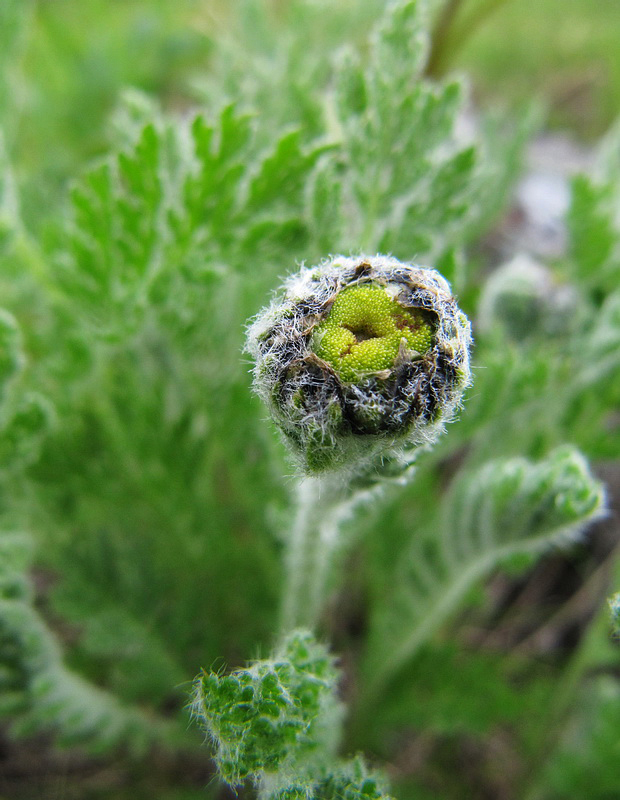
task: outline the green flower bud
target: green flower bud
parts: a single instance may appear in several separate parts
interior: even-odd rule
[[[309,473],[362,466],[374,458],[433,441],[453,414],[470,379],[469,357],[470,327],[467,319],[459,310],[447,283],[437,271],[403,263],[388,256],[348,258],[338,256],[313,268],[304,268],[286,282],[284,295],[259,314],[249,329],[247,346],[255,361],[255,389],[266,403],[302,468]]]
[[[579,321],[579,297],[573,286],[559,282],[550,270],[526,255],[517,255],[510,261],[502,265],[490,275],[484,287],[480,299],[478,319],[479,330],[490,333],[496,328],[502,329],[511,340],[519,342],[538,337],[558,337],[568,335]]]

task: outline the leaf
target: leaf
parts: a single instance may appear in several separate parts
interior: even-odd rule
[[[12,134],[16,127],[19,105],[23,93],[19,91],[19,58],[27,42],[28,23],[31,17],[34,3],[30,0],[4,0],[0,5],[0,127],[4,127],[7,133]]]
[[[21,332],[13,315],[3,309],[0,309],[0,400],[4,400],[8,385],[15,376],[19,374],[24,365],[25,359],[23,351]]]
[[[197,230],[206,229],[215,240],[225,242],[234,240],[234,224],[230,230],[230,221],[238,211],[241,197],[240,184],[252,160],[251,149],[254,136],[253,120],[251,114],[238,114],[230,104],[222,110],[217,126],[208,123],[203,116],[197,116],[191,127],[197,170],[193,169],[185,179],[183,190],[184,207],[189,216],[187,222]],[[183,206],[178,213],[184,214]]]
[[[576,277],[585,282],[591,287],[597,287],[602,285],[616,287],[618,280],[617,258],[619,235],[613,222],[612,202],[614,191],[612,184],[598,184],[586,175],[579,175],[573,180],[571,204],[568,219],[570,238],[570,254],[575,266]]]
[[[423,80],[419,74],[426,58],[427,40],[425,29],[426,3],[404,2],[393,3],[375,32],[369,56],[363,59],[349,50],[336,63],[336,110],[342,131],[343,158],[347,168],[343,181],[353,201],[347,207],[350,232],[348,238],[364,251],[392,252],[405,260],[433,260],[448,249],[458,247],[469,237],[479,216],[486,212],[478,200],[491,181],[491,173],[479,167],[479,150],[458,133],[456,124],[463,105],[464,86],[457,80],[437,86]]]
[[[379,74],[391,75],[390,80],[394,82],[400,79],[403,83],[403,89],[408,86],[412,75],[419,75],[425,66],[429,48],[428,19],[428,3],[424,0],[402,0],[391,3],[378,26],[374,46]]]
[[[318,159],[333,147],[316,141],[310,147],[302,145],[301,131],[295,130],[286,133],[263,155],[249,182],[248,191],[241,218],[247,220],[248,233],[240,242],[243,253],[259,253],[264,249],[267,255],[277,238],[272,234],[280,228],[284,234],[280,251],[285,262],[291,263],[297,253],[302,254],[308,238],[307,201],[308,186]],[[263,230],[266,235],[264,243],[256,235],[257,230]],[[295,238],[290,237],[290,231],[295,231]]]
[[[17,187],[8,154],[2,128],[0,126],[0,254],[8,247],[16,233],[20,230],[21,222]]]
[[[118,699],[70,671],[64,664],[60,646],[32,604],[32,594],[26,574],[31,560],[31,539],[22,533],[2,532],[0,536],[0,713],[16,715],[11,727],[23,735],[53,730],[61,743],[85,745],[95,750],[108,749],[122,743],[139,753],[154,742],[179,744],[184,737],[176,725],[147,715],[137,708],[123,705]]]
[[[125,153],[94,168],[72,189],[74,217],[70,240],[71,253],[69,262],[63,264],[62,279],[66,293],[95,327],[110,334],[116,325],[123,330],[137,323],[148,285],[156,278],[161,265],[160,249],[165,239],[165,230],[161,226],[165,194],[162,169],[162,152],[160,134],[151,123],[144,128],[133,152]]]
[[[227,104],[213,123],[200,115],[190,121],[147,123],[133,145],[90,170],[72,189],[73,219],[68,235],[68,253],[59,253],[58,260],[67,307],[89,331],[114,342],[137,334],[149,320],[166,318],[171,322],[185,317],[196,302],[196,289],[200,286],[205,304],[216,301],[214,293],[205,294],[206,281],[223,280],[228,269],[244,274],[249,281],[268,280],[281,262],[289,263],[303,254],[308,240],[307,189],[317,160],[331,148],[325,142],[303,145],[300,130],[276,132],[270,145],[264,149],[257,144],[255,118]]]
[[[264,795],[267,800],[306,800],[313,798],[324,800],[394,800],[387,794],[386,779],[378,772],[369,770],[361,755],[350,760],[337,762],[330,766],[325,775],[321,775],[318,771],[304,780],[286,780],[286,786],[278,791],[270,791]]]
[[[600,390],[600,382],[604,381],[606,387],[611,385],[620,365],[620,292],[616,292],[605,299],[600,308],[594,312],[590,330],[585,333],[578,344],[579,369],[575,371],[574,381],[577,391],[586,387],[594,388]]]
[[[348,761],[336,759],[336,750],[340,739],[343,708],[336,693],[339,674],[327,649],[308,630],[294,630],[286,635],[271,658],[255,661],[229,674],[204,673],[195,680],[192,704],[193,714],[210,738],[215,748],[215,761],[221,777],[234,787],[249,777],[259,788],[259,797],[271,800],[306,800],[319,797],[325,800],[391,800],[385,790],[385,781],[382,776],[369,770],[360,756]]]
[[[25,534],[17,532],[4,532],[0,533],[0,598],[7,599],[29,599],[31,592],[26,573],[31,564],[33,547],[32,538]]]
[[[298,630],[290,633],[281,644],[273,658],[257,661],[228,675],[204,674],[195,681],[193,704],[193,713],[215,744],[215,760],[221,775],[229,784],[236,785],[249,776],[258,781],[262,774],[295,769],[295,764],[316,757],[316,752],[333,754],[339,735],[341,708],[335,694],[337,675],[332,659],[324,646],[316,642],[310,632]]]
[[[43,441],[54,422],[55,417],[54,408],[45,397],[37,393],[26,393],[20,397],[16,406],[5,420],[0,428],[0,462],[4,467],[30,464],[36,460]]]
[[[147,715],[135,708],[123,706],[116,698],[70,671],[63,665],[60,647],[32,606],[18,600],[0,600],[0,662],[11,665],[12,672],[11,687],[15,700],[20,697],[19,715],[13,724],[14,731],[22,735],[30,735],[45,730],[54,731],[60,743],[86,745],[92,750],[107,750],[122,743],[141,753],[154,741],[179,743],[184,738],[175,725]]]
[[[327,158],[320,160],[312,175],[309,189],[308,212],[310,232],[319,258],[331,253],[335,253],[342,249],[343,231],[344,221],[342,211],[343,196],[342,181],[339,171],[339,166],[333,159]]]
[[[564,447],[556,450],[538,464],[520,458],[490,462],[473,472],[467,471],[457,480],[444,501],[435,531],[416,534],[409,551],[392,580],[393,588],[383,602],[374,620],[369,652],[374,657],[365,664],[370,697],[386,686],[455,609],[471,586],[508,558],[520,554],[537,554],[554,545],[567,544],[587,524],[603,512],[604,498],[602,487],[590,474],[583,456],[573,448]]]

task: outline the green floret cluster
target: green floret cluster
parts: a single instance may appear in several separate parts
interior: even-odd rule
[[[420,310],[406,310],[391,297],[383,287],[375,284],[364,284],[351,287],[341,292],[335,300],[328,316],[318,327],[314,334],[313,345],[314,352],[336,370],[344,381],[351,382],[363,376],[392,368],[402,346],[407,349],[409,358],[422,355],[432,346],[433,329]]]

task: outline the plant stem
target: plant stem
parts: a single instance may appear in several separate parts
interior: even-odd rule
[[[448,0],[438,20],[433,33],[431,51],[425,72],[427,76],[434,78],[441,78],[453,62],[456,54],[487,20],[493,13],[501,8],[509,0],[485,0],[472,10],[466,18],[459,25],[457,20],[463,0]]]
[[[338,535],[344,509],[348,509],[348,504],[342,502],[346,494],[347,482],[338,476],[331,475],[327,477],[308,477],[301,479],[297,488],[297,509],[288,541],[285,556],[285,586],[282,600],[281,621],[281,632],[286,632],[296,627],[315,627],[323,604],[333,554],[338,544]]]
[[[449,39],[450,28],[453,26],[455,17],[458,13],[463,0],[447,0],[439,15],[436,23],[433,29],[431,39],[431,47],[426,68],[426,74],[431,77],[436,77],[444,57],[446,43]]]

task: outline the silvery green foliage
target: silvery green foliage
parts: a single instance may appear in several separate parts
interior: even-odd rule
[[[454,611],[470,587],[496,566],[517,555],[536,555],[553,546],[564,545],[574,539],[587,524],[601,515],[604,509],[604,493],[601,484],[593,478],[584,457],[573,448],[562,447],[537,464],[522,458],[492,461],[462,474],[445,497],[437,515],[431,518],[437,527],[425,532],[417,532],[390,588],[376,610],[378,616],[373,627],[376,639],[369,651],[375,656],[367,665],[366,675],[370,686],[369,695],[374,699],[412,658],[420,647]]]
[[[247,346],[255,361],[254,387],[268,407],[302,469],[312,473],[332,469],[352,470],[380,455],[432,442],[451,418],[470,379],[469,358],[470,330],[468,321],[458,308],[447,283],[437,271],[403,263],[393,258],[382,256],[349,258],[338,256],[311,268],[304,268],[287,281],[284,296],[260,313],[249,329]],[[430,314],[435,326],[433,345],[423,357],[413,359],[404,352],[391,369],[364,376],[352,382],[346,381],[314,352],[312,342],[314,330],[327,315],[334,301],[345,288],[367,284],[382,285],[403,309],[422,309]]]
[[[603,141],[598,151],[596,164],[591,174],[576,175],[572,185],[572,198],[569,212],[570,242],[570,258],[568,266],[574,276],[578,276],[595,301],[602,294],[614,293],[617,288],[620,272],[620,191],[618,187],[620,136],[620,123],[616,123]]]
[[[13,315],[4,309],[0,309],[0,402],[5,399],[7,390],[13,378],[21,372],[24,364],[24,357],[21,332]]]
[[[45,731],[53,733],[59,743],[87,746],[93,750],[102,750],[123,743],[137,752],[143,751],[154,741],[178,746],[183,739],[183,732],[175,725],[151,718],[137,709],[127,707],[116,697],[68,669],[64,662],[62,648],[36,608],[33,587],[29,572],[32,565],[34,546],[32,538],[25,533],[9,529],[0,529],[0,716],[8,718],[12,732],[27,735]],[[39,458],[41,446],[54,420],[54,413],[48,401],[38,393],[19,391],[26,364],[22,334],[14,318],[6,311],[0,309],[0,452],[4,480],[12,473],[19,474]]]
[[[13,733],[21,735],[32,735],[42,732],[52,733],[59,744],[87,747],[92,751],[103,751],[122,744],[137,754],[143,752],[155,742],[168,747],[177,747],[183,744],[184,731],[174,723],[168,723],[125,705],[114,695],[105,691],[66,667],[61,649],[54,635],[33,607],[30,586],[25,596],[15,596],[13,587],[27,585],[24,566],[18,573],[15,562],[11,566],[11,583],[3,576],[0,604],[0,650],[3,666],[0,682],[0,715],[10,717]],[[22,539],[13,534],[0,533],[0,553],[5,557],[10,546],[10,556],[21,555],[23,548]]]
[[[329,652],[309,631],[297,630],[286,635],[271,658],[256,661],[227,675],[215,673],[203,674],[195,683],[192,710],[214,745],[216,765],[223,779],[235,787],[249,777],[258,788],[260,797],[275,800],[310,800],[314,798],[346,798],[350,800],[378,800],[386,796],[379,776],[369,772],[360,757],[349,762],[337,760],[336,753],[340,738],[343,708],[337,696],[339,673]]]
[[[17,194],[15,180],[8,156],[3,129],[0,126],[0,253],[10,244],[19,225],[19,214]]]
[[[472,308],[476,291],[463,278],[461,253],[498,203],[515,158],[489,161],[488,148],[462,138],[457,121],[464,97],[462,83],[432,84],[421,79],[428,39],[424,4],[405,0],[387,6],[368,46],[303,53],[290,73],[272,34],[274,64],[266,58],[251,75],[258,87],[245,92],[231,71],[234,98],[179,119],[130,93],[113,124],[117,147],[73,183],[71,213],[55,208],[49,235],[37,243],[23,228],[8,158],[0,166],[0,254],[6,314],[0,318],[0,372],[5,400],[1,422],[2,513],[31,524],[2,527],[2,659],[6,709],[25,731],[53,730],[60,739],[99,747],[173,739],[157,712],[175,705],[167,691],[204,664],[250,652],[274,630],[280,572],[277,536],[296,512],[287,503],[286,464],[250,398],[247,364],[241,355],[243,326],[294,263],[318,264],[328,253],[393,252],[382,264],[432,263],[456,285],[463,308]],[[305,523],[318,534],[301,571],[316,557],[316,574],[325,576],[343,538],[388,551],[392,560],[367,559],[348,575],[368,597],[368,636],[357,640],[365,667],[356,703],[374,707],[358,737],[363,747],[384,722],[381,690],[415,655],[465,604],[466,593],[510,554],[534,556],[597,516],[602,495],[577,452],[552,449],[568,437],[593,455],[617,454],[617,436],[606,423],[616,407],[620,330],[617,270],[616,171],[577,183],[572,213],[574,286],[590,302],[580,328],[543,349],[534,341],[508,343],[488,331],[480,330],[476,387],[459,421],[418,464],[419,480],[398,497],[404,523],[379,515],[395,486],[343,499],[344,487],[325,475],[323,502],[332,490],[339,502],[317,508],[316,484],[307,484]],[[287,643],[274,657],[227,676],[205,678],[204,708],[227,730],[224,774],[258,780],[262,795],[294,800],[381,797],[384,785],[358,760],[342,761],[333,756],[341,709],[333,689],[337,677],[325,648],[302,638],[315,660],[305,672]],[[33,602],[29,568],[30,540],[20,530],[36,531],[38,562],[57,576],[56,590],[45,600],[78,636],[66,647],[88,681],[65,667],[62,649]],[[265,709],[238,709],[236,683],[257,687],[266,673],[277,675],[282,727],[257,725]],[[336,582],[329,576],[298,593],[315,622]],[[446,352],[462,357],[466,326],[458,317],[456,339],[446,326]],[[416,680],[399,686],[403,720],[416,701]],[[461,703],[502,679],[500,670],[488,671]],[[447,411],[452,411],[466,374],[449,385]],[[232,688],[233,704],[215,713],[221,687]],[[437,434],[442,420],[431,420],[414,435]],[[374,463],[363,476],[367,488],[379,475]],[[311,682],[308,703],[292,702]],[[447,289],[441,278],[428,272],[436,291]],[[268,96],[272,113],[254,114]],[[246,761],[231,768],[231,752]],[[392,448],[392,435],[375,440]]]
[[[370,57],[366,58],[349,48],[342,53],[336,74],[334,110],[343,132],[343,148],[352,176],[345,198],[355,217],[351,224],[356,237],[350,246],[383,252],[396,252],[411,260],[421,253],[435,264],[445,247],[445,234],[466,228],[476,204],[472,197],[477,177],[476,148],[456,135],[455,124],[457,114],[463,103],[463,85],[453,81],[436,87],[419,79],[425,63],[428,49],[428,8],[425,2],[400,2],[392,4],[378,24],[371,41]],[[375,142],[371,156],[366,146],[367,141]],[[437,214],[442,216],[441,227],[437,225]]]
[[[19,68],[19,59],[27,39],[27,29],[29,20],[32,15],[33,3],[29,0],[5,0],[0,6],[0,122],[10,139],[17,127],[16,123],[23,95],[21,90]]]
[[[132,147],[94,167],[72,188],[73,215],[67,251],[60,254],[58,267],[65,293],[81,298],[80,321],[92,332],[114,340],[145,329],[156,307],[164,327],[184,327],[189,309],[200,291],[206,307],[213,302],[213,293],[205,293],[205,283],[214,281],[224,295],[230,289],[231,275],[248,273],[252,259],[271,258],[280,264],[283,251],[306,239],[305,203],[306,183],[326,146],[316,142],[306,148],[297,130],[280,133],[266,150],[257,143],[257,127],[251,115],[229,105],[214,114],[199,114],[189,121],[172,121],[158,118],[142,127]],[[267,268],[264,275],[248,275],[247,286],[236,287],[241,295],[234,302],[243,302],[250,283],[266,281],[271,272]],[[213,328],[224,323],[213,308]]]
[[[14,316],[4,309],[0,309],[0,459],[5,473],[20,470],[37,459],[42,442],[54,423],[54,410],[50,402],[40,392],[24,390],[21,380],[26,364],[22,332]]]
[[[298,24],[291,29],[279,30],[277,20],[268,17],[257,0],[244,2],[243,46],[224,41],[216,50],[216,59],[241,101],[283,126],[298,125],[303,140],[321,136],[331,145],[333,157],[322,160],[307,186],[309,228],[318,248],[311,256],[305,252],[300,258],[316,260],[328,253],[391,252],[403,260],[434,264],[443,274],[464,270],[461,248],[487,226],[505,203],[507,190],[518,168],[520,151],[532,125],[525,117],[516,125],[511,119],[509,136],[498,121],[470,131],[459,122],[467,104],[468,88],[462,79],[433,84],[423,78],[428,51],[432,3],[422,0],[403,0],[387,3],[367,2],[354,8],[326,9],[326,2],[294,0],[287,5],[287,19]],[[361,19],[376,20],[367,46],[355,42],[355,27]],[[222,91],[220,85],[208,89],[210,99]],[[322,33],[319,47],[308,38]]]
[[[576,378],[577,386],[594,386],[598,383],[615,376],[620,366],[620,293],[616,292],[606,297],[601,304],[589,326],[582,345],[583,369]]]

